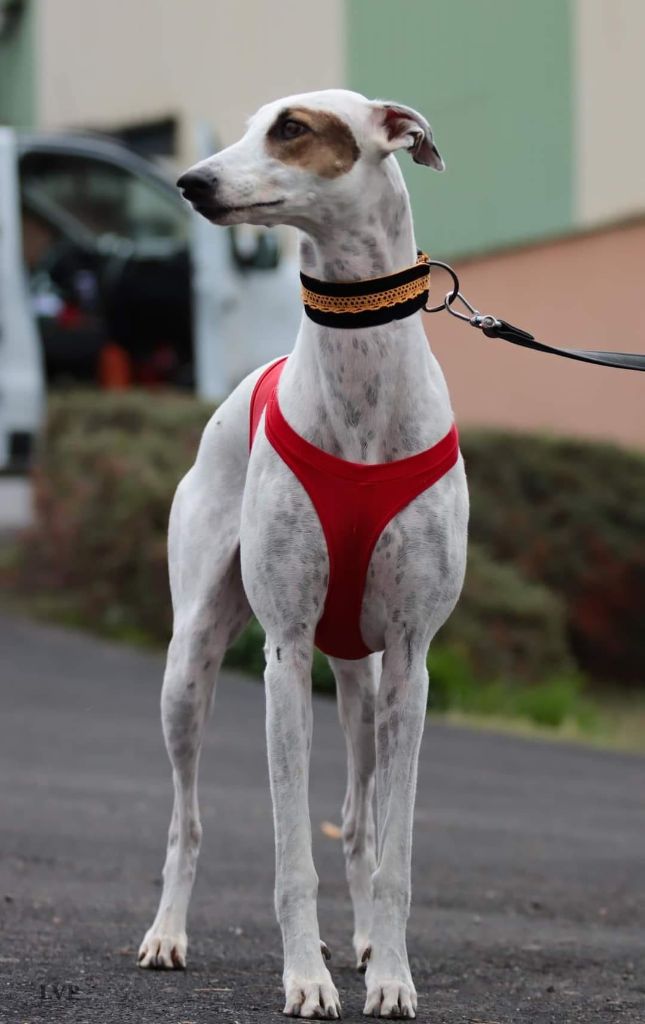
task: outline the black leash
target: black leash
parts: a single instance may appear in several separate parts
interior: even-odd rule
[[[600,350],[562,348],[547,344],[536,339],[531,333],[519,328],[500,318],[487,314],[483,314],[469,303],[460,290],[460,282],[454,269],[447,264],[439,261],[430,260],[428,265],[443,269],[452,277],[453,289],[445,297],[443,303],[433,307],[423,306],[426,312],[433,313],[445,310],[454,316],[479,329],[489,338],[497,338],[530,349],[580,361],[618,368],[645,371],[645,354],[637,353],[623,353]],[[470,315],[464,314],[453,308],[453,304],[458,300],[468,309]]]

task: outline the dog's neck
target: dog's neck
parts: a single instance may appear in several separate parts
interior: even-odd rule
[[[449,428],[452,416],[444,378],[429,347],[419,312],[405,319],[374,328],[342,329],[320,326],[304,315],[295,347],[280,384],[280,404],[287,419],[302,436],[329,453],[354,462],[377,463],[400,459],[431,447]],[[354,281],[390,274],[413,264],[417,255],[408,195],[397,165],[382,195],[352,206],[326,230],[308,233],[301,241],[301,268],[307,275],[328,281]]]
[[[359,213],[347,209],[347,218],[342,222],[332,223],[327,231],[303,236],[300,247],[301,269],[310,276],[325,281],[357,281],[391,274],[415,263],[416,249],[408,194],[404,192],[397,195],[363,203]]]

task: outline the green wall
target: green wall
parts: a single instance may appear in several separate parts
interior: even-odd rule
[[[0,38],[0,124],[24,127],[33,125],[35,121],[35,59],[34,42],[35,4],[30,0],[20,20],[7,38]]]
[[[370,0],[347,0],[346,68],[348,86],[371,97],[397,100],[419,109],[430,121],[447,169],[442,176],[414,164],[403,154],[401,161],[412,196],[418,243],[438,258],[479,251],[565,231],[573,224],[571,0]]]

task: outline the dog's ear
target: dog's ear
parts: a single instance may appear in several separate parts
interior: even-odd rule
[[[414,161],[439,171],[445,170],[445,164],[434,143],[431,127],[426,119],[419,113],[413,109],[404,105],[381,101],[374,101],[373,105],[379,143],[385,155],[403,147],[410,152]]]

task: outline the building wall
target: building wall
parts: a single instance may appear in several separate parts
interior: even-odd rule
[[[645,351],[643,320],[638,314],[638,297],[642,292],[643,255],[645,251],[645,217],[638,222],[457,264],[464,295],[483,312],[496,314],[533,333],[538,339],[560,346],[609,349],[615,351]],[[482,333],[442,312],[425,318],[430,343],[446,374],[458,421],[462,425],[479,425],[587,436],[645,449],[644,374],[596,366],[522,349],[500,340],[487,339]],[[448,282],[433,273],[432,292],[442,297],[448,289]]]
[[[333,86],[343,79],[343,0],[328,0],[314,7],[296,0],[280,0],[278,7],[267,0],[252,3],[235,0],[112,0],[107,4],[93,0],[41,0],[39,7],[38,46],[40,69],[38,100],[40,126],[51,128],[75,126],[107,127],[175,114],[181,120],[180,162],[193,160],[191,123],[202,119],[213,127],[226,145],[240,136],[245,120],[264,102],[289,93]]]
[[[9,36],[0,40],[0,124],[25,127],[33,125],[36,115],[36,69],[34,43],[35,7],[33,0],[29,0],[19,22]]]
[[[444,256],[487,249],[568,230],[573,222],[572,84],[570,70],[571,25],[569,0],[541,0],[537,4],[512,0],[452,0],[448,3],[408,0],[394,10],[390,0],[348,0],[347,66],[349,86],[369,96],[397,100],[421,110],[432,123],[438,147],[446,162],[447,172],[440,176],[406,161],[403,165],[412,196],[418,236],[424,246]]]
[[[642,129],[645,94],[645,64],[643,58],[643,43],[645,39],[645,2],[637,0],[575,0],[574,62],[575,94],[576,177],[575,188],[577,223],[588,224],[624,216],[645,208],[645,133]]]

